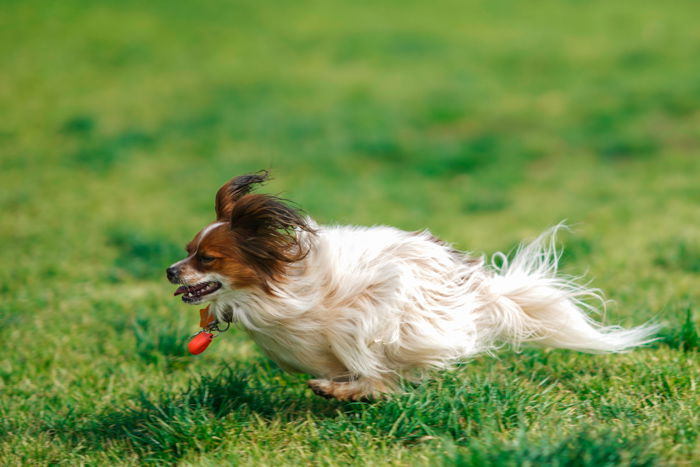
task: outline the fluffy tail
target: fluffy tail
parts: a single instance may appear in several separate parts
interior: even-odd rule
[[[557,231],[564,227],[562,223],[545,232],[530,244],[519,247],[510,263],[504,254],[497,253],[491,262],[495,271],[490,282],[490,292],[495,302],[489,307],[491,324],[497,330],[493,338],[510,343],[517,347],[522,342],[532,342],[547,346],[594,353],[619,352],[656,340],[651,336],[658,330],[658,326],[646,325],[630,329],[624,329],[618,326],[603,326],[590,317],[589,313],[599,311],[592,303],[598,303],[604,309],[605,303],[599,290],[587,288],[578,284],[571,279],[557,275],[557,268],[561,253],[556,249],[555,238]]]

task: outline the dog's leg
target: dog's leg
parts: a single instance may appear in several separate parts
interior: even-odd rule
[[[380,381],[373,381],[362,379],[347,381],[335,381],[323,379],[313,379],[308,381],[308,385],[316,395],[327,398],[333,398],[345,401],[364,401],[372,399],[383,393],[388,392],[388,389],[384,383]]]

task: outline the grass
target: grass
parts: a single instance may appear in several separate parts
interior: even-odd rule
[[[0,367],[0,463],[4,465],[276,464],[281,465],[696,465],[700,454],[700,356],[700,248],[696,209],[700,200],[700,67],[694,3],[542,1],[536,7],[508,0],[485,2],[272,2],[111,2],[9,0],[0,4],[0,242],[0,337],[5,341]],[[503,350],[494,358],[486,355],[375,403],[342,403],[316,398],[304,387],[305,375],[286,375],[265,359],[240,329],[219,336],[203,356],[188,357],[183,343],[197,329],[198,313],[175,300],[163,270],[183,253],[182,246],[213,214],[213,192],[232,175],[263,168],[273,170],[269,190],[294,200],[322,223],[392,224],[408,230],[427,228],[462,249],[483,253],[505,250],[566,218],[574,232],[562,235],[564,272],[588,277],[612,299],[603,321],[633,326],[653,319],[665,326],[656,344],[624,355],[593,356],[545,349]]]

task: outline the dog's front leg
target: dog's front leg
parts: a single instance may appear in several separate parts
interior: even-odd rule
[[[383,393],[389,392],[386,386],[382,381],[373,381],[361,378],[361,379],[346,381],[337,381],[322,379],[313,379],[308,381],[308,385],[316,395],[327,398],[333,398],[345,401],[366,401],[375,398]]]

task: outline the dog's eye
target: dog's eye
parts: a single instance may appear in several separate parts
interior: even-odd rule
[[[216,258],[209,256],[204,255],[200,255],[199,257],[199,261],[204,264],[210,263],[214,261]]]

